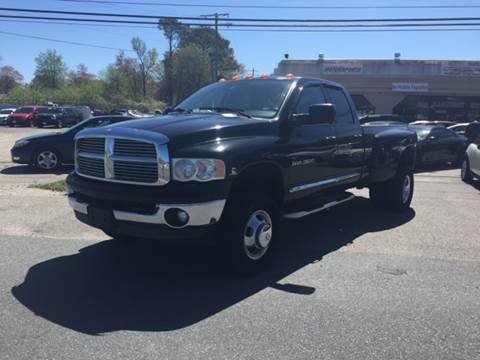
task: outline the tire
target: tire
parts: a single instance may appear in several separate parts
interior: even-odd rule
[[[461,169],[461,177],[462,181],[466,183],[469,183],[473,180],[473,176],[471,171],[470,168],[469,160],[467,156],[465,156],[462,162]]]
[[[44,148],[36,152],[34,158],[33,162],[34,166],[41,170],[47,171],[51,171],[56,170],[61,166],[61,158],[60,154],[56,150],[48,148]]]
[[[279,235],[279,210],[277,204],[269,197],[262,193],[250,193],[245,196],[238,196],[232,199],[228,203],[221,221],[219,240],[221,244],[225,244],[227,250],[229,265],[235,273],[242,275],[254,275],[264,270],[271,260],[273,248],[278,240]]]
[[[370,187],[370,198],[373,205],[375,207],[382,210],[386,210],[396,212],[402,212],[407,210],[410,206],[413,197],[414,189],[414,177],[412,172],[400,169],[395,176],[395,177],[383,183],[377,184]]]

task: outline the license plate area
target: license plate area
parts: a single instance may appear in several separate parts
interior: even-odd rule
[[[112,210],[99,208],[98,207],[88,206],[87,210],[89,223],[93,226],[99,228],[107,230],[113,228],[114,219]]]

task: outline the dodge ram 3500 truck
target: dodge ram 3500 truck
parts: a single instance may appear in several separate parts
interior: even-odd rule
[[[345,190],[355,187],[368,187],[373,205],[384,210],[403,211],[409,208],[413,196],[416,134],[405,128],[360,126],[351,97],[341,85],[321,79],[293,77],[289,78],[266,78],[218,82],[202,88],[162,116],[154,119],[129,121],[101,128],[85,130],[76,135],[75,171],[67,177],[69,202],[79,220],[102,230],[114,239],[132,241],[136,238],[163,238],[198,237],[214,230],[237,270],[249,273],[259,271],[270,259],[272,246],[278,241],[280,218],[297,219],[345,202],[354,197]]]

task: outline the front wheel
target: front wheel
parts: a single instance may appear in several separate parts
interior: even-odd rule
[[[370,187],[370,198],[374,206],[379,209],[400,212],[407,210],[410,206],[413,197],[414,189],[414,177],[412,171],[399,170],[395,176],[395,177],[383,183],[377,184]]]
[[[269,197],[262,193],[251,193],[246,196],[240,196],[233,200],[228,204],[222,219],[221,230],[219,241],[225,244],[228,253],[230,265],[232,265],[234,271],[243,275],[252,275],[261,271],[271,262],[272,248],[277,240],[279,233],[279,212],[277,204]]]
[[[44,149],[37,152],[35,156],[34,165],[38,168],[42,170],[49,171],[55,170],[59,168],[61,164],[60,156],[56,150],[50,149]]]
[[[471,172],[468,157],[465,157],[462,162],[461,167],[461,180],[467,183],[471,182],[473,180],[473,176]]]

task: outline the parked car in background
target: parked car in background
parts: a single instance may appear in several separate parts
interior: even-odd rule
[[[117,115],[134,117],[139,118],[146,117],[150,117],[153,115],[149,114],[141,113],[140,111],[133,109],[122,108],[118,109],[114,109],[110,114],[113,115]]]
[[[410,125],[418,125],[435,126],[439,126],[448,127],[459,124],[456,122],[444,120],[438,120],[434,121],[426,120],[417,120],[419,121],[411,122]]]
[[[463,158],[468,142],[467,138],[461,135],[456,134],[455,132],[442,126],[409,125],[409,128],[417,133],[418,142],[417,143],[417,165],[438,164],[460,164]]]
[[[24,106],[17,109],[7,118],[7,125],[11,127],[18,126],[29,126],[33,127],[36,126],[36,118],[38,110],[45,108],[45,106],[40,106],[32,105],[30,106]]]
[[[368,114],[370,115],[361,116],[359,120],[361,124],[363,124],[375,122],[394,122],[405,123],[404,119],[399,115],[393,114]]]
[[[472,181],[474,177],[480,178],[480,132],[474,140],[468,147],[465,154],[464,158],[462,162],[461,171],[461,177],[463,181],[468,182]]]
[[[449,129],[460,135],[465,135],[465,130],[470,123],[461,123],[454,125],[446,127]]]
[[[37,113],[37,126],[41,128],[47,126],[54,126],[58,128],[69,127],[91,117],[91,113],[89,108],[85,106],[79,106],[75,107],[54,107],[39,109]]]
[[[466,182],[470,182],[474,177],[480,178],[480,122],[475,121],[469,124],[465,130],[465,135],[470,143],[467,149],[464,157],[462,162],[461,171],[461,176],[462,180]]]
[[[8,117],[17,109],[13,108],[3,108],[1,109],[0,110],[0,125],[6,125]]]
[[[43,170],[55,170],[63,164],[72,164],[74,156],[74,136],[82,129],[104,126],[132,119],[131,117],[113,116],[107,116],[93,117],[82,122],[64,131],[54,133],[40,134],[22,138],[17,140],[11,151],[12,161],[16,163],[33,165]]]

